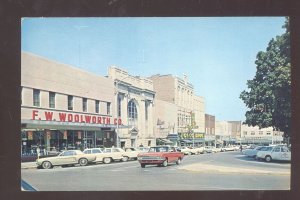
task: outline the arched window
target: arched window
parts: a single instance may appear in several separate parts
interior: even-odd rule
[[[138,116],[136,105],[133,100],[130,100],[128,104],[128,118],[131,120],[135,120],[139,117]]]

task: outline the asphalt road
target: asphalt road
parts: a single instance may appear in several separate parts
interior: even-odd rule
[[[148,166],[141,168],[138,161],[120,162],[109,164],[100,164],[83,167],[65,167],[67,168],[56,167],[52,169],[22,169],[21,174],[23,179],[39,191],[147,191],[186,190],[190,191],[197,190],[199,191],[204,190],[290,190],[290,163],[285,163],[279,162],[273,163],[259,162],[241,155],[240,152],[226,152],[224,153],[208,154],[188,156],[184,158],[180,165],[172,164],[166,167]]]

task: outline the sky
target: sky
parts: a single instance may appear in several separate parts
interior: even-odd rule
[[[194,86],[194,93],[205,98],[205,113],[216,116],[216,121],[244,121],[247,108],[239,97],[241,92],[247,88],[247,80],[253,79],[256,71],[255,61],[258,51],[265,51],[270,40],[285,31],[282,27],[285,21],[285,17],[169,17],[133,18],[129,17],[113,18],[100,17],[98,18],[23,18],[21,25],[21,50],[41,56],[54,61],[70,65],[101,76],[106,76],[108,67],[113,65],[125,70],[132,75],[146,77],[157,74],[170,74],[182,78],[185,73],[190,83]]]

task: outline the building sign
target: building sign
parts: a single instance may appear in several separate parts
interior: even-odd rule
[[[178,133],[179,137],[182,139],[190,139],[194,138],[196,139],[200,139],[204,138],[204,133]]]
[[[86,123],[93,124],[104,124],[108,125],[111,124],[118,125],[122,125],[122,120],[117,118],[113,118],[106,116],[93,115],[85,114],[79,114],[62,112],[44,111],[36,110],[32,110],[32,115],[31,119],[34,120],[44,120],[49,121],[68,122]]]

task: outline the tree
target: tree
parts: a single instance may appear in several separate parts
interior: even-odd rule
[[[255,63],[257,71],[255,76],[252,80],[248,80],[247,83],[248,89],[241,92],[240,97],[249,109],[245,115],[247,120],[243,123],[253,126],[258,126],[261,128],[272,127],[276,130],[284,131],[285,136],[291,136],[291,70],[290,47],[290,37],[289,22],[287,18],[283,27],[286,29],[285,33],[271,40],[268,45],[266,51],[258,52]]]

